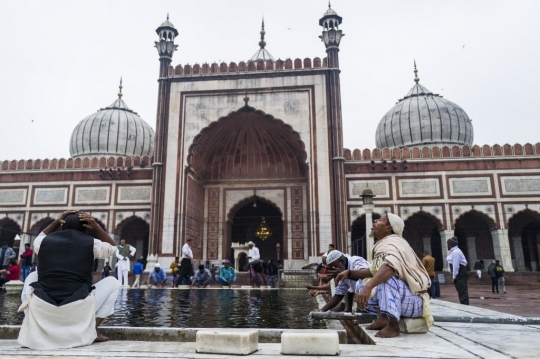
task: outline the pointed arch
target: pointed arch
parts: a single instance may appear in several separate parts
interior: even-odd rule
[[[512,215],[508,221],[508,235],[514,267],[518,271],[540,271],[540,213],[527,208]]]
[[[115,232],[118,242],[121,239],[125,239],[127,243],[136,248],[136,252],[135,257],[147,259],[146,258],[148,254],[149,236],[149,225],[143,218],[133,215],[122,220],[115,228]]]
[[[457,218],[454,225],[454,234],[458,239],[458,245],[465,255],[468,261],[469,270],[477,259],[494,259],[495,255],[492,236],[491,232],[496,230],[496,225],[494,220],[485,214],[473,209],[464,213]]]
[[[423,258],[423,251],[430,253],[435,259],[435,270],[439,271],[443,269],[443,261],[441,239],[440,232],[443,228],[442,224],[439,219],[430,213],[421,210],[410,215],[405,221],[405,226],[403,236],[409,243],[419,258]]]

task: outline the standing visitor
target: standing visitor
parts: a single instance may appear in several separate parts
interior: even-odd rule
[[[217,284],[221,287],[226,286],[231,286],[233,282],[235,282],[237,277],[236,274],[235,270],[230,265],[230,261],[226,258],[223,262],[223,266],[221,267],[219,271],[219,275],[215,276],[215,280]]]
[[[128,273],[130,269],[130,258],[132,258],[136,251],[136,248],[126,243],[125,239],[120,239],[120,245],[117,247],[116,256],[118,260],[117,264],[118,274],[118,280],[121,285],[128,286]]]
[[[423,256],[422,263],[426,270],[430,278],[431,282],[430,293],[428,288],[428,291],[431,297],[432,298],[436,298],[435,272],[435,260],[427,251],[423,251]]]
[[[116,278],[108,277],[92,285],[92,274],[95,257],[102,260],[115,254],[115,242],[90,214],[73,211],[66,211],[38,235],[33,244],[35,253],[39,256],[38,269],[27,277],[21,296],[22,304],[21,309],[25,311],[25,317],[19,333],[18,341],[20,345],[34,349],[44,349],[67,348],[88,345],[96,341],[104,341],[109,340],[97,330],[103,319],[114,313],[114,306],[118,293],[119,284]],[[98,240],[86,234],[87,229],[97,233]]]
[[[133,272],[135,276],[135,280],[132,286],[132,288],[139,288],[140,284],[140,277],[143,271],[142,259],[138,259],[133,268]]]
[[[505,279],[504,275],[505,273],[504,269],[500,263],[497,259],[495,264],[496,266],[496,274],[498,282],[498,286],[502,289],[504,294],[506,294]]]
[[[10,261],[16,258],[16,254],[14,250],[10,247],[8,247],[8,243],[7,242],[3,242],[0,251],[0,269],[6,269],[9,265]]]
[[[25,281],[26,277],[29,275],[32,264],[32,261],[33,251],[30,247],[30,243],[26,243],[25,245],[25,249],[24,253],[20,255],[22,264],[21,267],[21,281]]]
[[[475,270],[477,275],[478,279],[481,279],[481,275],[482,271],[484,268],[484,264],[483,260],[476,260],[475,264],[473,269]]]
[[[102,279],[103,279],[110,276],[110,273],[112,270],[111,266],[110,266],[109,262],[106,262],[102,272]]]
[[[248,241],[248,267],[250,274],[250,280],[252,285],[256,282],[256,278],[257,278],[255,271],[253,268],[253,263],[258,260],[260,259],[260,255],[259,250],[254,244],[251,240],[249,243]]]
[[[193,241],[191,238],[188,238],[186,242],[182,248],[182,256],[179,276],[178,280],[177,285],[182,285],[185,278],[189,284],[190,278],[192,271],[193,251],[192,253],[191,245]]]
[[[455,286],[458,293],[459,299],[461,304],[469,305],[468,286],[468,276],[466,266],[468,262],[467,261],[462,251],[458,247],[458,237],[453,237],[447,240],[447,245],[449,252],[447,259],[448,264],[449,263],[452,274],[453,282]]]
[[[5,273],[5,275],[2,279],[0,276],[0,287],[4,286],[7,282],[14,280],[19,280],[20,273],[20,269],[15,260],[11,260],[9,264],[8,265],[7,269],[4,269],[0,270],[0,274]]]
[[[276,286],[276,282],[278,274],[278,269],[276,264],[275,264],[273,259],[268,260],[268,267],[267,265],[268,273],[268,282],[271,288],[275,288]]]
[[[252,286],[254,286],[258,288],[261,284],[261,279],[263,285],[266,286],[268,285],[268,280],[265,271],[265,264],[261,259],[257,259],[257,260],[252,261],[250,265],[252,275],[251,278],[251,282]]]
[[[498,294],[499,292],[499,284],[497,275],[496,270],[496,261],[494,260],[492,260],[490,265],[488,267],[488,273],[491,279],[492,283],[492,293],[495,293],[495,290]]]

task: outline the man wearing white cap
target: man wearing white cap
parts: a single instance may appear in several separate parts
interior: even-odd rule
[[[248,265],[250,273],[250,277],[252,285],[257,282],[256,281],[257,277],[256,272],[252,265],[253,262],[259,260],[260,258],[260,254],[259,250],[254,244],[251,240],[248,243],[248,249],[249,247],[248,254]]]
[[[326,258],[326,262],[330,272],[334,276],[341,272],[351,270],[360,270],[369,268],[370,264],[364,258],[356,256],[349,256],[337,250],[334,250],[329,252]],[[351,312],[353,303],[354,293],[357,281],[349,278],[345,278],[338,284],[336,280],[336,286],[334,294],[327,303],[321,310],[322,312],[330,310],[337,307],[344,297],[346,296],[345,312]]]
[[[161,267],[159,263],[154,264],[154,269],[150,274],[148,280],[148,288],[150,288],[155,285],[158,288],[162,288],[166,285],[167,279],[166,273],[165,272]]]
[[[377,312],[378,318],[365,329],[374,330],[379,330],[374,336],[386,338],[400,336],[399,323],[400,317],[424,317],[428,329],[433,323],[427,290],[431,284],[429,276],[422,263],[406,240],[401,236],[404,228],[404,221],[398,216],[387,212],[380,219],[375,220],[370,236],[374,236],[377,240],[373,249],[373,261],[369,269],[359,270],[351,270],[340,273],[336,279],[338,283],[349,278],[357,280],[356,289],[358,296],[358,307],[362,310]]]

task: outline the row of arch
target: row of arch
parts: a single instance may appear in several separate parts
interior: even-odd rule
[[[517,144],[514,145],[506,144],[502,146],[496,144],[492,146],[484,145],[481,147],[477,145],[471,146],[447,146],[419,147],[387,148],[365,149],[362,151],[358,149],[352,150],[348,149],[344,149],[343,155],[346,160],[362,161],[377,160],[406,159],[422,159],[445,158],[482,157],[522,156],[533,156],[540,155],[540,143],[533,144],[527,143],[525,145]]]
[[[514,215],[509,221],[508,234],[514,269],[520,271],[540,271],[540,214],[528,209]],[[454,227],[453,235],[458,237],[460,248],[464,253],[469,262],[469,269],[472,269],[477,259],[489,260],[496,259],[493,237],[493,233],[496,229],[493,220],[481,212],[471,210],[457,218]],[[439,219],[426,212],[421,211],[412,215],[405,220],[405,227],[403,236],[421,259],[424,251],[429,252],[436,260],[436,270],[443,271],[443,249],[444,241],[440,239],[442,233],[444,237],[443,226]],[[365,214],[355,220],[351,226],[351,248],[350,252],[356,255],[365,255],[365,245],[366,223]],[[379,214],[373,213],[373,220],[380,218]]]

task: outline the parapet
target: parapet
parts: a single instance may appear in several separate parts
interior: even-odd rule
[[[14,160],[8,160],[0,161],[0,172],[17,171],[62,170],[78,170],[116,168],[149,167],[152,163],[153,158],[146,156],[125,156],[120,157],[102,157],[70,158],[66,159],[62,158],[58,159]]]

